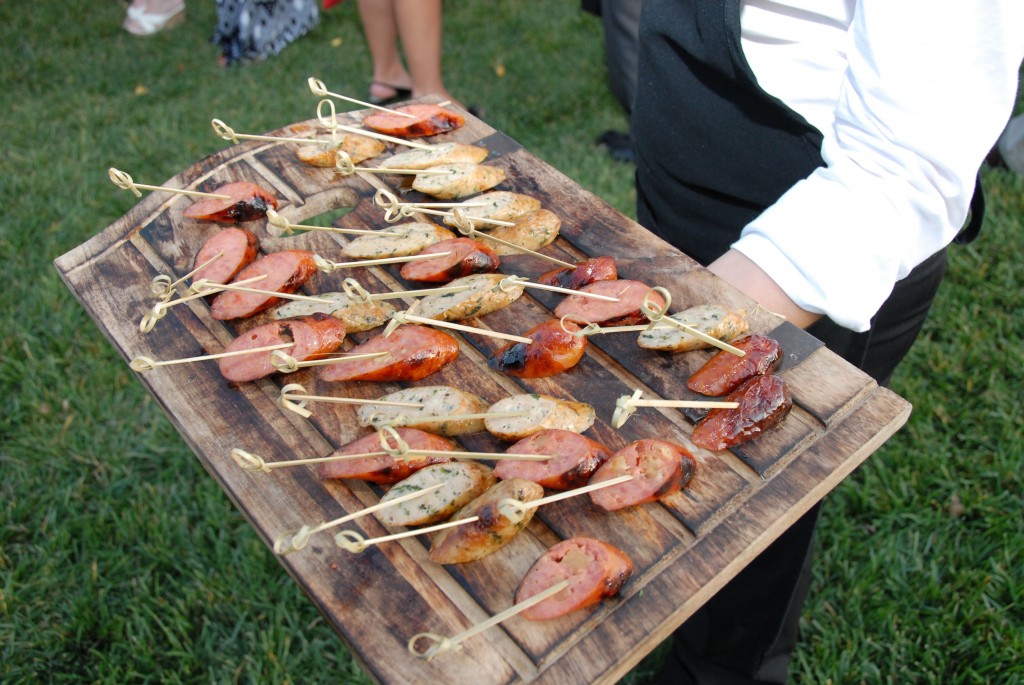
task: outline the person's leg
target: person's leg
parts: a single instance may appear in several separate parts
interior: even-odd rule
[[[437,94],[446,99],[452,99],[444,85],[442,75],[442,0],[395,0],[395,10],[398,30],[411,74],[412,96],[417,97],[428,94]]]
[[[375,99],[385,99],[396,96],[397,89],[411,89],[412,80],[402,61],[397,45],[398,33],[395,0],[359,0],[358,5],[363,28],[373,63],[373,73],[370,94]]]

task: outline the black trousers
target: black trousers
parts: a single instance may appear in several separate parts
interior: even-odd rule
[[[674,634],[672,647],[656,683],[731,685],[787,682],[789,659],[797,641],[800,614],[812,579],[813,538],[821,504],[813,507],[707,603]],[[942,251],[917,267],[898,284],[875,318],[870,332],[856,333],[823,319],[809,329],[832,350],[871,375],[879,384],[885,384],[920,332],[946,269],[946,252]]]

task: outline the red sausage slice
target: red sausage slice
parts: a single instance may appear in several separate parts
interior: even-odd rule
[[[192,277],[193,283],[203,279],[216,284],[228,283],[240,270],[255,260],[258,253],[259,241],[256,235],[247,229],[231,227],[219,231],[210,237],[200,249],[196,256],[194,266],[200,267]]]
[[[377,112],[364,118],[362,123],[373,130],[389,135],[407,138],[424,137],[444,133],[462,127],[465,118],[455,112],[432,104],[413,104],[395,108],[395,111],[412,114],[413,118],[385,112]]]
[[[562,616],[574,611],[591,606],[608,597],[616,595],[632,574],[633,564],[627,555],[610,544],[589,537],[578,537],[565,540],[553,546],[538,559],[524,577],[516,591],[514,603],[518,604],[564,580],[570,580],[567,588],[523,611],[520,615],[529,620],[546,620]]]
[[[225,349],[226,353],[294,342],[294,346],[281,350],[299,361],[318,359],[338,349],[344,340],[345,326],[342,321],[328,315],[319,314],[301,318],[277,321],[256,327],[237,337]],[[245,355],[224,357],[218,360],[220,371],[227,380],[234,382],[245,382],[268,376],[276,371],[271,362],[271,351]]]
[[[614,280],[618,279],[617,267],[613,258],[609,256],[601,256],[588,259],[579,263],[573,268],[565,267],[544,273],[536,279],[538,283],[576,290],[597,281]]]
[[[615,280],[613,281],[597,281],[583,287],[580,291],[618,298],[617,302],[608,301],[575,295],[569,296],[556,307],[554,314],[556,318],[568,317],[572,320],[588,322],[608,326],[643,324],[648,320],[641,310],[641,305],[651,287],[641,282],[632,280]],[[659,308],[664,306],[664,299],[656,292],[650,296],[651,303]]]
[[[525,378],[537,378],[551,376],[572,367],[578,363],[584,354],[587,344],[586,337],[573,335],[572,331],[580,331],[580,327],[566,320],[564,330],[559,320],[551,319],[529,330],[524,336],[532,339],[533,343],[514,342],[498,350],[489,360],[489,366],[510,375]]]
[[[607,447],[581,434],[562,429],[545,429],[515,443],[506,450],[510,454],[551,455],[552,459],[546,461],[500,460],[494,470],[494,476],[502,480],[521,478],[555,490],[568,490],[586,485],[594,472],[609,459],[610,452]]]
[[[418,254],[423,255],[448,252],[448,255],[431,259],[408,262],[401,268],[400,275],[406,280],[430,282],[445,282],[467,275],[496,271],[500,263],[500,259],[494,250],[470,238],[456,238],[439,242],[427,247]]]
[[[696,426],[691,436],[692,442],[699,447],[711,450],[721,450],[747,442],[780,423],[792,408],[792,399],[787,385],[781,377],[773,375],[753,376],[724,399],[739,402],[739,407],[732,409],[712,409]]]
[[[251,283],[245,286],[271,292],[295,293],[317,269],[312,252],[301,250],[289,250],[268,254],[256,260],[239,272],[232,282],[237,282],[264,275],[267,277]],[[224,291],[215,297],[211,306],[211,316],[217,320],[227,320],[251,316],[280,302],[283,299],[271,295],[240,291]]]
[[[357,479],[383,484],[392,484],[402,481],[413,473],[429,465],[451,461],[451,456],[409,456],[397,459],[389,455],[381,456],[326,462],[321,465],[318,476],[323,479]],[[402,427],[395,430],[412,451],[418,449],[435,451],[454,452],[456,448],[454,443],[440,436],[424,432],[416,429]],[[383,451],[378,433],[371,433],[347,444],[331,454],[331,456],[360,454]]]
[[[378,335],[363,342],[351,350],[350,354],[361,354],[377,352],[387,352],[384,356],[328,365],[322,372],[320,378],[325,381],[387,381],[391,382],[420,380],[452,362],[459,355],[459,344],[453,336],[426,326],[404,325],[394,330],[389,336]]]
[[[197,201],[184,210],[183,215],[188,218],[230,223],[248,221],[265,217],[268,208],[277,208],[278,203],[275,197],[257,184],[246,182],[236,182],[223,185],[215,189],[213,194],[228,195],[231,199],[208,198]]]
[[[730,343],[747,353],[743,358],[724,350],[715,354],[696,372],[688,380],[687,387],[694,391],[710,396],[720,396],[729,393],[752,376],[769,374],[781,364],[783,352],[779,343],[770,337],[754,334]]]
[[[631,443],[618,451],[595,473],[590,482],[594,484],[625,475],[633,475],[633,480],[590,492],[592,502],[610,511],[657,500],[676,492],[691,479],[697,462],[684,447],[666,441],[654,439],[643,439]]]

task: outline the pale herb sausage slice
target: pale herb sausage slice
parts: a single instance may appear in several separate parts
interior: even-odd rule
[[[421,526],[440,522],[448,519],[457,511],[488,489],[495,481],[492,470],[481,463],[470,461],[454,461],[427,466],[398,483],[380,500],[382,504],[403,496],[418,492],[439,484],[441,488],[416,498],[389,507],[380,511],[379,518],[387,526]]]

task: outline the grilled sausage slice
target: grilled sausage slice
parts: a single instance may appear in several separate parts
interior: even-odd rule
[[[463,125],[465,119],[454,111],[432,104],[412,104],[395,108],[395,111],[413,115],[412,118],[388,112],[376,112],[364,118],[361,122],[369,128],[388,135],[406,138],[412,138],[436,135],[457,129]]]
[[[445,228],[429,222],[413,222],[386,228],[386,233],[400,235],[363,235],[354,239],[342,249],[342,255],[352,259],[374,259],[415,255],[427,247],[438,242],[455,238],[455,234]]]
[[[412,183],[413,189],[436,198],[444,200],[454,200],[464,198],[490,189],[505,180],[505,172],[503,168],[481,164],[453,163],[430,167],[429,171],[434,172],[441,171],[446,173],[417,174]]]
[[[393,422],[397,424],[447,436],[454,436],[484,431],[484,419],[436,418],[444,416],[468,414],[479,414],[487,411],[489,404],[485,399],[477,395],[448,386],[434,385],[406,388],[381,397],[380,401],[419,403],[421,407],[390,406],[371,403],[360,406],[356,411],[361,426],[378,426]]]
[[[494,484],[495,480],[491,468],[477,462],[467,461],[454,461],[427,466],[398,483],[381,499],[382,503],[441,484],[441,488],[425,495],[381,510],[379,517],[383,524],[390,526],[419,526],[438,523],[447,519]]]
[[[770,374],[781,364],[783,353],[779,342],[767,336],[755,334],[742,338],[731,343],[735,347],[746,352],[745,356],[741,357],[724,350],[715,354],[696,372],[688,380],[687,387],[696,392],[711,396],[720,396],[731,392],[747,379],[757,375]]]
[[[749,326],[743,312],[729,311],[718,305],[705,304],[692,307],[684,311],[671,315],[672,318],[714,338],[728,342],[748,332]],[[673,326],[669,325],[642,332],[638,339],[638,345],[642,348],[670,352],[679,352],[710,348],[710,344],[688,332]]]
[[[300,361],[319,359],[341,347],[346,332],[344,322],[324,314],[295,319],[273,322],[253,328],[234,339],[224,350],[228,352],[259,348],[286,343],[294,343],[293,347],[283,349],[287,354]],[[218,360],[219,371],[228,380],[234,382],[245,382],[268,376],[276,371],[271,362],[271,352],[264,351],[247,355],[224,357]]]
[[[540,499],[544,493],[543,488],[537,484],[519,478],[498,482],[455,514],[453,521],[479,516],[478,521],[441,530],[435,533],[429,555],[431,560],[440,564],[455,564],[478,560],[496,551],[510,542],[514,536],[526,526],[532,518],[536,508],[527,508],[521,520],[517,521],[508,518],[499,509],[500,502],[508,497],[525,503]]]
[[[524,577],[516,591],[514,603],[518,604],[564,580],[570,580],[567,588],[521,612],[524,618],[535,621],[556,618],[593,605],[606,598],[616,595],[633,573],[633,563],[627,555],[608,543],[590,537],[574,537],[555,544],[537,560]]]
[[[239,272],[232,282],[237,282],[260,276],[267,276],[246,286],[265,291],[283,293],[295,293],[317,269],[312,252],[301,250],[286,250],[265,255],[257,259]],[[283,299],[273,295],[256,292],[234,291],[225,291],[216,295],[211,306],[211,317],[217,320],[228,320],[249,317],[278,303]]]
[[[596,281],[579,289],[580,291],[618,298],[618,302],[613,302],[575,295],[568,296],[556,307],[554,314],[556,318],[566,317],[574,321],[593,323],[605,326],[632,325],[646,323],[648,319],[641,309],[641,305],[650,290],[650,286],[635,280]],[[655,292],[650,295],[650,301],[659,308],[664,307],[664,300],[659,293]]]
[[[564,327],[559,320],[550,319],[529,330],[524,336],[532,339],[533,343],[514,342],[498,350],[489,360],[489,366],[510,375],[525,378],[535,378],[551,376],[575,366],[583,356],[587,345],[587,337],[572,334],[581,330],[578,326],[566,320]]]
[[[557,238],[561,224],[561,220],[554,212],[541,208],[528,213],[515,219],[515,226],[498,226],[488,231],[488,235],[524,248],[529,250],[536,251],[552,243]],[[520,250],[495,242],[495,250],[499,256],[522,254]]]
[[[451,142],[434,145],[428,150],[412,149],[393,155],[386,160],[385,167],[394,168],[420,170],[443,164],[456,163],[482,163],[489,153],[484,147]]]
[[[633,442],[614,453],[611,457],[593,476],[590,483],[595,484],[625,475],[632,475],[634,479],[593,491],[589,494],[593,502],[606,510],[612,511],[660,499],[676,492],[691,479],[696,467],[696,460],[684,447],[666,441],[654,439],[644,439]]]
[[[507,277],[502,274],[477,274],[456,279],[450,282],[448,286],[468,286],[466,290],[451,293],[429,295],[421,299],[418,315],[437,320],[453,322],[472,317],[484,315],[511,304],[523,294],[524,286],[520,284],[510,283],[503,289],[500,282]]]
[[[456,238],[436,243],[422,250],[419,255],[423,255],[448,252],[449,254],[432,259],[408,262],[400,270],[401,277],[407,280],[429,282],[445,282],[469,275],[496,271],[500,263],[499,255],[488,246],[469,238]]]
[[[541,208],[541,202],[536,198],[523,194],[510,191],[488,191],[465,201],[465,205],[474,205],[463,208],[463,215],[468,218],[480,218],[504,221],[513,221],[517,218],[530,212]],[[446,217],[443,223],[454,226],[454,220],[450,217]],[[480,228],[487,229],[491,224],[481,224]]]
[[[317,299],[328,299],[330,303],[325,303],[297,300],[283,304],[270,313],[273,319],[283,319],[319,313],[328,314],[343,321],[349,333],[365,331],[383,325],[388,322],[395,310],[391,304],[382,300],[364,302],[343,292],[330,292],[317,295]]]
[[[243,228],[231,227],[220,230],[211,236],[200,249],[196,256],[194,264],[198,269],[192,276],[193,282],[204,279],[211,283],[220,284],[228,283],[240,270],[255,260],[258,254],[259,240],[253,232]]]
[[[616,262],[609,256],[600,256],[587,259],[577,264],[572,268],[564,267],[544,273],[536,279],[538,283],[570,289],[579,289],[596,281],[613,280],[618,278]]]
[[[491,405],[488,413],[525,412],[523,416],[486,418],[484,427],[493,435],[506,441],[518,441],[544,429],[557,428],[581,433],[593,425],[596,415],[594,408],[587,403],[558,399],[550,396],[538,394],[520,394],[505,398]]]
[[[568,490],[586,485],[594,473],[610,457],[610,450],[603,445],[578,433],[562,429],[545,429],[515,443],[506,450],[509,454],[525,454],[548,455],[553,458],[546,461],[500,460],[493,473],[499,479],[521,478],[535,482],[546,488],[558,490]]]
[[[233,182],[218,187],[212,193],[230,196],[230,199],[206,198],[197,201],[184,210],[183,217],[227,223],[245,222],[265,217],[268,208],[277,209],[278,203],[275,197],[257,184],[246,182]]]
[[[712,409],[696,426],[691,436],[694,444],[705,449],[714,450],[726,449],[749,441],[780,423],[792,409],[792,399],[787,385],[781,377],[774,375],[761,375],[750,378],[724,399],[739,402],[739,407],[732,409]]]
[[[419,470],[434,464],[443,464],[451,461],[452,457],[435,455],[412,455],[397,458],[389,455],[325,462],[320,465],[319,474],[320,479],[353,479],[385,484],[397,483],[406,479]],[[397,428],[397,433],[412,451],[418,449],[434,451],[455,452],[457,446],[452,442],[437,435],[409,428]],[[383,449],[380,437],[376,432],[354,440],[335,451],[329,456],[352,455],[379,452]]]
[[[356,134],[344,134],[337,143],[333,143],[330,135],[322,136],[324,140],[323,144],[310,144],[299,147],[296,151],[297,157],[303,162],[316,167],[327,168],[335,168],[337,163],[337,151],[343,151],[348,154],[353,164],[358,164],[364,161],[378,156],[384,152],[386,147],[383,142],[369,137]]]
[[[322,381],[365,381],[392,382],[420,380],[452,362],[459,355],[459,345],[457,340],[449,334],[426,326],[404,325],[399,327],[386,337],[381,334],[368,339],[350,350],[351,355],[384,352],[385,356],[341,362],[326,366],[319,375]]]

